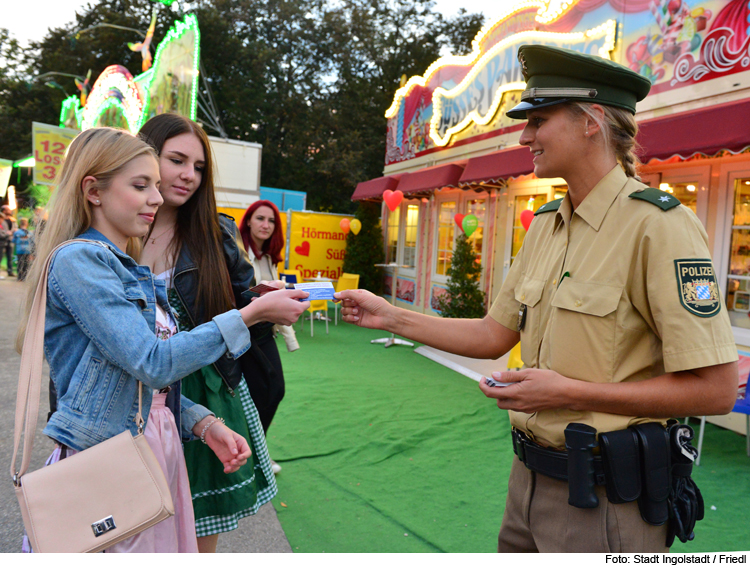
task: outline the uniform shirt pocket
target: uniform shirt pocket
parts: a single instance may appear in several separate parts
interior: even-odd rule
[[[565,278],[561,284],[551,302],[553,309],[549,340],[550,368],[565,376],[588,381],[605,382],[611,381],[614,373],[615,351],[617,327],[617,309],[623,293],[623,287],[589,282],[580,282]]]
[[[515,298],[520,304],[520,310],[525,310],[525,318],[522,329],[520,329],[521,339],[521,357],[526,367],[537,367],[540,341],[541,311],[541,299],[546,281],[536,279],[523,275],[520,282],[515,289]]]

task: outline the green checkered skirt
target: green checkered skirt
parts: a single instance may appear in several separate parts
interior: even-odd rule
[[[252,454],[247,463],[236,472],[229,474],[224,474],[222,464],[210,449],[198,440],[187,442],[184,449],[195,515],[197,537],[201,537],[230,531],[237,528],[239,519],[256,513],[260,506],[270,501],[277,493],[276,481],[271,466],[265,438],[256,408],[250,395],[244,377],[235,389],[231,389],[222,379],[213,366],[207,366],[182,380],[182,393],[196,403],[203,405],[225,420],[227,426],[244,437],[250,446]],[[170,290],[170,304],[176,316],[180,330],[189,329],[189,320],[176,294]]]

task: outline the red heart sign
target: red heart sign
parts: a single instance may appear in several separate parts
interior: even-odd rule
[[[310,249],[310,245],[309,241],[305,241],[299,246],[295,247],[295,252],[300,255],[305,256],[309,256]]]
[[[389,190],[385,190],[383,194],[383,198],[386,204],[392,213],[397,208],[398,208],[403,199],[403,193],[399,190],[393,191]]]
[[[527,232],[534,217],[534,212],[528,209],[521,212],[520,216],[520,220],[523,227]]]
[[[465,216],[464,214],[457,213],[454,217],[454,221],[459,228],[463,228],[462,223],[463,220]]]

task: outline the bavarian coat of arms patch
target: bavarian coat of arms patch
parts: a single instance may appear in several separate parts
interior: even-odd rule
[[[716,280],[712,263],[710,259],[676,259],[675,264],[679,296],[682,304],[689,312],[701,317],[712,317],[720,311],[721,305],[718,285]]]

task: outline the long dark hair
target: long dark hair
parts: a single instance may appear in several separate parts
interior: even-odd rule
[[[284,238],[281,229],[281,221],[279,211],[275,204],[266,200],[259,200],[252,204],[245,212],[240,223],[239,228],[245,247],[246,251],[252,251],[258,260],[265,254],[269,255],[274,265],[279,264],[282,260],[281,251],[284,247]],[[256,210],[263,206],[268,207],[273,211],[275,223],[275,228],[270,238],[264,242],[261,249],[256,248],[248,223]]]
[[[139,133],[139,137],[151,145],[160,156],[165,142],[174,137],[187,133],[194,134],[202,144],[205,162],[200,185],[190,199],[178,209],[176,226],[172,241],[166,252],[175,257],[184,244],[197,268],[198,285],[196,299],[198,312],[202,314],[203,323],[232,308],[233,300],[229,275],[222,249],[222,236],[214,193],[212,156],[209,140],[204,130],[196,123],[177,114],[165,113],[152,118],[144,124]]]

